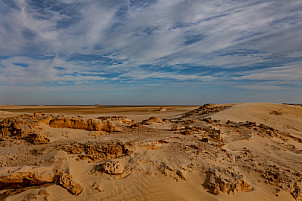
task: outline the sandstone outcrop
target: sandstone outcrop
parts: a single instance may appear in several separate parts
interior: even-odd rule
[[[100,166],[100,171],[105,173],[107,174],[114,175],[118,175],[122,174],[125,170],[125,167],[124,166],[120,161],[116,160],[111,160],[109,161],[108,161],[104,163]]]
[[[32,133],[34,134],[30,134],[26,137],[26,141],[27,141],[33,144],[46,144],[50,142],[50,140],[42,133]]]
[[[59,181],[58,183],[63,187],[69,191],[71,193],[75,195],[79,195],[82,191],[83,190],[81,185],[74,180],[73,176],[69,174],[63,173],[60,177]]]
[[[147,119],[142,121],[141,124],[148,125],[152,124],[153,123],[159,123],[163,124],[164,122],[160,119],[154,116],[151,117]]]
[[[219,194],[219,192],[223,192],[229,194],[239,191],[251,191],[252,187],[244,180],[242,175],[238,174],[239,173],[230,172],[221,168],[217,168],[215,169],[211,169],[208,171],[206,180],[204,183],[204,187],[210,190],[209,191],[209,192],[215,195]]]
[[[113,132],[118,131],[118,130],[114,124],[112,122],[108,121],[103,121],[96,119],[89,119],[78,117],[55,117],[49,121],[49,125],[54,128],[64,128],[81,129],[91,131],[100,131]]]
[[[4,167],[0,168],[0,190],[2,189],[13,188],[17,188],[36,185],[34,186],[36,186],[54,182],[55,175],[55,171],[54,167],[40,167],[25,166],[21,167]]]
[[[10,167],[0,168],[0,190],[5,189],[18,188],[22,188],[32,186],[38,186],[48,184],[52,184],[56,183],[67,189],[71,194],[77,195],[81,193],[82,189],[81,185],[74,181],[73,176],[65,173],[58,173],[55,167],[51,166],[47,167],[42,167],[25,166],[21,167]]]
[[[36,115],[22,115],[15,117],[10,117],[0,120],[0,140],[6,140],[10,138],[17,139],[17,140],[22,139],[23,139],[30,142],[34,144],[39,144],[48,143],[49,141],[44,134],[43,134],[35,127],[42,121],[43,123],[45,116],[43,115],[38,115],[34,114]]]
[[[105,143],[95,142],[91,142],[89,143],[76,143],[65,145],[64,145],[57,147],[58,150],[62,150],[70,154],[78,154],[78,158],[83,160],[87,159],[91,161],[96,161],[104,159],[111,159],[127,155],[132,152],[131,149],[132,149],[132,145],[128,143],[125,144],[120,142],[111,142]]]
[[[212,114],[226,109],[230,107],[226,106],[218,106],[214,104],[205,104],[196,109],[191,111],[184,114],[179,118],[182,118],[193,117],[197,115],[199,116]]]
[[[134,121],[129,119],[124,116],[101,116],[96,119],[98,119],[104,121],[109,121],[116,122],[122,124],[130,124],[134,123]]]
[[[20,138],[24,136],[24,131],[22,130],[23,124],[24,123],[20,120],[19,120],[12,118],[7,118],[0,121],[0,140],[5,140],[11,137],[18,137]]]

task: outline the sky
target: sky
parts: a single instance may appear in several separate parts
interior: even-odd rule
[[[277,0],[117,0],[0,0],[0,104],[103,104],[107,105],[122,104],[153,104],[157,105],[174,104],[197,105],[207,103],[248,102],[302,103],[302,0],[281,1]]]

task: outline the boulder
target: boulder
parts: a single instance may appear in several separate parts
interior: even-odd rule
[[[26,137],[26,141],[27,141],[33,144],[46,144],[50,142],[50,138],[49,140],[43,133],[33,133],[35,134],[30,134]]]
[[[59,184],[66,189],[71,193],[75,195],[79,195],[82,191],[83,190],[81,185],[74,180],[73,176],[69,174],[63,173],[60,177]]]
[[[108,161],[102,164],[100,168],[101,172],[103,172],[107,174],[114,175],[118,175],[122,174],[125,170],[125,168],[123,164],[119,161],[115,160],[116,161],[112,160],[109,160],[111,161]]]

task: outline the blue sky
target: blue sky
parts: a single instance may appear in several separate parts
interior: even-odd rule
[[[279,1],[275,0],[213,0],[209,1],[195,0],[0,0],[0,104],[193,104],[235,102],[289,102],[302,103],[302,1],[298,0]]]

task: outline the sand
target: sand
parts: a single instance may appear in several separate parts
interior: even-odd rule
[[[265,103],[246,103],[244,104],[227,104],[196,106],[166,106],[160,110],[161,106],[4,106],[0,106],[0,200],[14,201],[21,200],[147,200],[201,200],[208,201],[231,200],[240,201],[269,200],[302,200],[302,107],[289,105]]]

